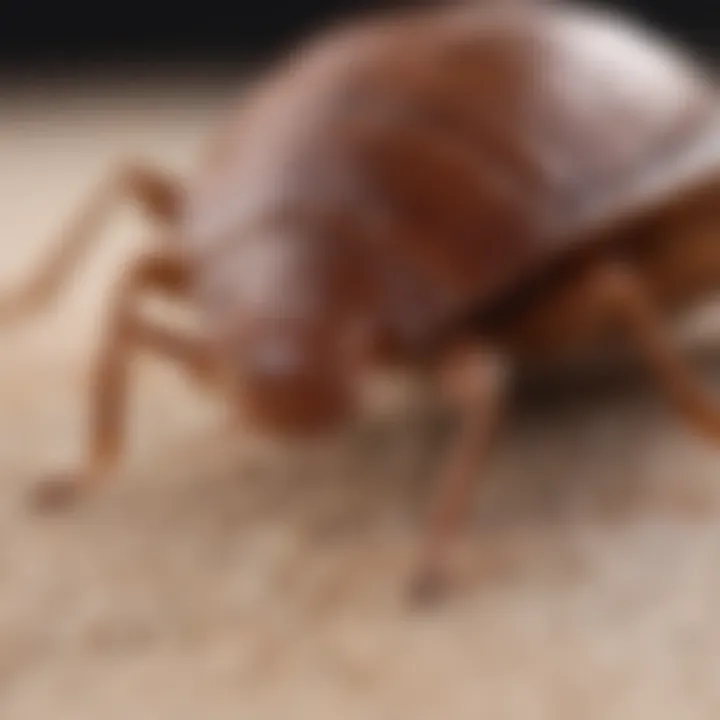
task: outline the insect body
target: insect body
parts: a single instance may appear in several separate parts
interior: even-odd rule
[[[682,53],[625,20],[599,12],[549,4],[526,7],[450,8],[403,13],[338,29],[302,48],[253,87],[211,145],[194,179],[183,184],[147,168],[126,168],[90,203],[56,263],[7,309],[37,307],[52,294],[114,200],[130,195],[166,227],[160,250],[137,261],[118,286],[99,362],[89,457],[80,471],[42,486],[42,500],[57,500],[109,473],[120,455],[128,359],[140,346],[172,358],[215,383],[257,427],[285,436],[307,436],[335,429],[357,413],[360,378],[391,362],[421,370],[458,414],[458,429],[446,454],[416,587],[428,589],[442,576],[447,549],[474,486],[476,468],[489,447],[517,361],[599,343],[606,329],[623,330],[691,426],[720,438],[720,417],[663,330],[666,314],[701,300],[720,278],[718,197],[720,193],[720,118],[715,80]],[[159,289],[193,302],[207,329],[203,339],[184,337],[147,323],[135,312],[135,301],[147,289]]]

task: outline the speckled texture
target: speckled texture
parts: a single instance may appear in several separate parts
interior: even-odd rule
[[[118,481],[66,518],[42,519],[29,514],[23,504],[28,486],[39,473],[75,461],[81,448],[87,374],[110,278],[142,243],[146,231],[132,211],[119,212],[102,246],[57,309],[29,326],[0,335],[0,712],[2,720],[125,720],[359,718],[373,720],[494,718],[499,720],[714,719],[720,714],[720,564],[720,455],[686,433],[656,396],[638,389],[513,414],[479,498],[468,588],[453,604],[433,614],[409,614],[401,603],[401,586],[410,566],[417,491],[396,477],[366,478],[347,472],[298,481],[280,470],[250,473],[240,457],[244,440],[224,434],[221,410],[174,370],[149,358],[138,362],[132,414],[132,451]],[[52,233],[117,156],[142,156],[180,170],[185,169],[222,92],[129,95],[127,89],[107,87],[68,94],[4,90],[0,121],[1,286],[18,281],[47,247]]]

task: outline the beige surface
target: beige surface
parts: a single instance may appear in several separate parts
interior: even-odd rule
[[[691,720],[720,717],[719,455],[688,436],[655,396],[632,391],[515,415],[494,460],[487,488],[479,495],[474,583],[462,599],[433,616],[407,615],[398,598],[409,565],[414,516],[400,510],[417,495],[399,482],[363,482],[344,473],[328,483],[244,472],[236,451],[243,439],[220,437],[221,413],[177,373],[150,359],[139,363],[133,400],[132,451],[119,482],[66,518],[38,520],[22,504],[28,486],[40,472],[75,461],[82,445],[86,377],[108,281],[143,238],[143,227],[131,212],[122,212],[99,252],[54,312],[24,329],[0,335],[0,719],[5,720],[318,718],[498,720],[607,719]],[[167,98],[154,91],[136,99],[111,86],[76,95],[3,91],[0,112],[0,215],[3,288],[20,279],[47,247],[53,231],[118,156],[143,156],[172,168],[185,169],[216,103],[180,94]],[[351,514],[358,520],[339,534],[312,532]]]

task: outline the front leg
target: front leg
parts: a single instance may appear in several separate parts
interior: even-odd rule
[[[161,255],[143,258],[130,268],[120,284],[110,313],[109,324],[96,365],[91,400],[90,436],[86,459],[80,467],[70,472],[55,474],[38,485],[32,497],[34,504],[43,509],[53,508],[67,503],[108,476],[116,466],[123,448],[130,363],[136,351],[142,349],[173,360],[186,366],[194,374],[208,379],[211,371],[210,357],[205,344],[200,339],[190,338],[150,323],[138,315],[135,301],[143,290],[158,289],[174,294],[182,294],[187,279],[184,266],[173,257]]]
[[[441,389],[458,415],[459,424],[442,465],[436,487],[437,495],[432,503],[430,521],[423,540],[424,544],[418,568],[411,581],[411,596],[414,601],[425,602],[436,599],[452,579],[452,551],[471,505],[478,475],[488,454],[504,408],[509,381],[509,365],[504,358],[489,350],[479,347],[468,346],[453,354],[444,365],[441,376]]]
[[[68,224],[40,271],[25,284],[9,295],[0,297],[0,323],[7,324],[24,320],[44,309],[57,295],[70,278],[79,263],[98,240],[112,213],[122,202],[131,200],[138,206],[144,216],[171,230],[176,224],[185,196],[185,187],[181,181],[154,168],[138,164],[129,164],[115,169],[104,182],[97,185],[91,195]]]

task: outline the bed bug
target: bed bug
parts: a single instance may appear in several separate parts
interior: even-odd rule
[[[282,438],[314,438],[344,425],[358,413],[360,379],[384,367],[407,368],[420,374],[458,419],[436,479],[437,490],[412,585],[421,596],[447,579],[450,554],[521,361],[563,357],[579,348],[600,347],[616,332],[632,345],[689,426],[716,441],[720,436],[720,414],[671,340],[665,321],[706,298],[720,276],[720,119],[715,78],[699,59],[628,17],[559,2],[407,9],[337,26],[304,44],[257,79],[208,146],[194,177],[179,181],[151,168],[134,166],[119,169],[88,204],[47,270],[4,307],[11,315],[39,308],[54,296],[116,202],[131,198],[165,227],[156,249],[132,263],[115,289],[95,376],[88,456],[78,470],[42,483],[35,497],[46,506],[71,498],[109,474],[121,455],[130,357],[140,348],[168,357],[207,379],[256,427]],[[145,321],[136,313],[137,298],[152,289],[192,302],[203,320],[203,337],[185,336]]]

